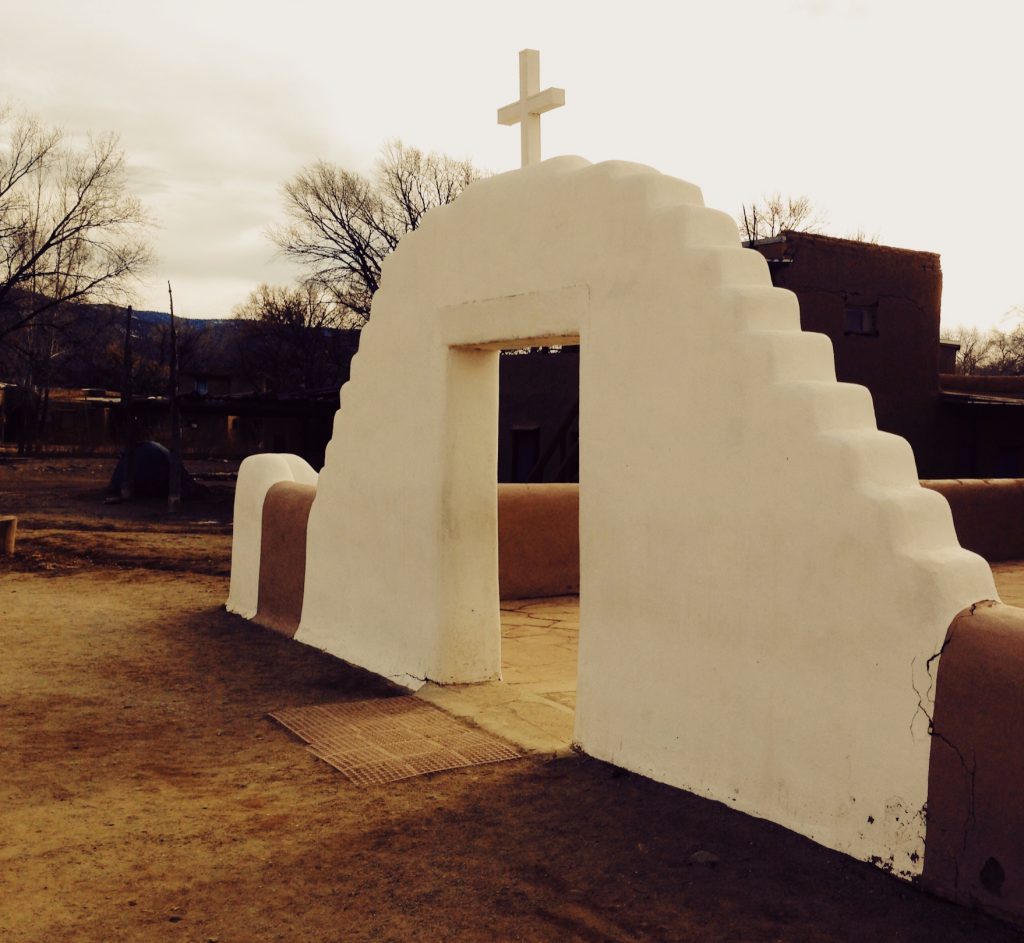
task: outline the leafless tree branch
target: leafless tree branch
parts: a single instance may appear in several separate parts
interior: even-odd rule
[[[372,180],[322,160],[303,169],[284,188],[285,203],[290,222],[269,233],[285,255],[305,266],[311,282],[323,287],[340,311],[340,321],[346,326],[361,326],[368,319],[373,296],[379,286],[382,262],[405,234],[418,228],[427,211],[452,201],[471,183],[483,175],[470,163],[408,147],[396,138],[383,146]]]
[[[787,230],[817,233],[828,223],[825,215],[816,208],[807,196],[783,197],[777,192],[748,205],[743,203],[737,222],[742,239],[750,242],[774,237]]]
[[[67,144],[60,129],[47,128],[29,116],[14,117],[8,109],[0,111],[0,136],[6,123],[12,125],[0,154],[0,341],[22,330],[45,313],[72,302],[123,302],[134,278],[150,261],[150,250],[142,234],[147,221],[140,202],[127,191],[124,180],[124,159],[115,135],[92,137],[83,148]]]

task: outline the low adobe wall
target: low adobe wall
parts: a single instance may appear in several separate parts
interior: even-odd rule
[[[499,567],[501,594],[504,599],[579,593],[578,503],[579,484],[500,484],[499,489]],[[991,562],[1024,559],[1024,479],[951,479],[947,480],[922,480],[920,485],[943,495],[949,503],[960,544]]]
[[[579,546],[579,484],[498,484],[498,535],[499,585],[501,597],[506,599],[578,594],[580,577]]]
[[[1024,807],[1019,798],[1020,783],[1024,778],[1024,752],[1020,745],[1020,724],[1024,711],[1024,610],[987,600],[962,611],[950,626],[938,664],[934,710],[929,731],[932,735],[928,788],[928,815],[922,883],[927,890],[969,906],[979,907],[1020,923],[1024,921]]]
[[[579,537],[579,484],[498,484],[498,534],[499,586],[502,599],[515,599],[579,594],[580,576]],[[284,481],[272,487],[266,497],[263,514],[258,623],[293,636],[299,622],[305,566],[305,532],[315,487]]]
[[[499,582],[502,598],[510,599],[578,594],[580,575],[578,529],[578,484],[502,484],[498,486],[499,546]],[[257,601],[254,622],[293,638],[298,628],[302,611],[306,564],[306,534],[308,518],[316,492],[315,485],[284,480],[271,485],[263,498]]]
[[[957,535],[961,546],[977,553],[990,562],[1024,558],[1024,479],[949,479],[945,480],[922,480],[921,485],[943,495],[950,505]]]
[[[503,599],[579,594],[579,484],[499,484],[498,491],[499,547],[499,583]],[[944,480],[922,481],[923,486],[941,493],[949,502],[960,544],[991,561],[1024,558],[1024,480],[1004,479],[996,480]],[[304,538],[305,522],[313,491],[309,491],[300,515]],[[261,583],[282,577],[261,572]],[[262,538],[282,540],[281,536],[270,538],[265,527]],[[281,525],[268,529],[276,535]],[[265,598],[270,586],[261,586]],[[289,601],[288,610],[295,608],[295,601]]]

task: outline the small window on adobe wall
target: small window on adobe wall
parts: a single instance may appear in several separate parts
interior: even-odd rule
[[[844,325],[844,334],[850,334],[878,336],[877,319],[877,308],[873,306],[847,306],[845,310]]]

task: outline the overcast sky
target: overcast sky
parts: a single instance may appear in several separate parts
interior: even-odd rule
[[[6,99],[73,133],[117,131],[130,164],[132,184],[158,225],[152,236],[160,260],[139,290],[140,306],[166,311],[166,281],[174,282],[176,311],[198,317],[225,317],[260,281],[289,282],[295,275],[264,234],[282,216],[281,185],[316,157],[368,172],[382,143],[389,138],[463,157],[493,172],[519,164],[519,129],[497,126],[496,109],[518,97],[517,52],[526,47],[541,49],[541,84],[565,87],[567,106],[543,117],[543,154],[638,161],[702,186],[707,204],[730,212],[768,192],[809,196],[828,217],[827,233],[846,236],[860,229],[887,244],[941,253],[944,273],[943,324],[996,325],[1014,305],[1024,305],[1024,266],[1018,228],[1024,213],[1021,41],[1024,5],[1020,0],[884,0],[710,0],[698,3],[527,1],[499,5],[478,0],[359,2],[185,0],[158,5],[150,0],[49,0],[6,16],[0,44],[0,101]]]

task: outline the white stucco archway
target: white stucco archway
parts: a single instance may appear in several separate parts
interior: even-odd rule
[[[945,499],[920,488],[908,443],[876,429],[868,391],[836,382],[828,338],[801,332],[795,296],[772,287],[763,257],[740,247],[732,218],[704,207],[698,188],[637,165],[561,158],[475,184],[453,205],[431,212],[390,258],[337,417],[309,522],[304,603],[297,638],[408,685],[421,681],[464,682],[494,678],[500,667],[495,503],[497,351],[509,342],[580,338],[582,634],[575,738],[592,755],[763,816],[862,858],[881,857],[905,875],[919,872],[928,764],[929,662],[958,611],[996,593],[988,565],[958,546]]]

